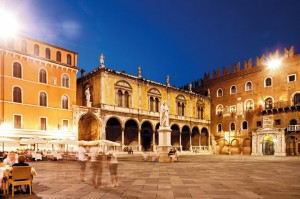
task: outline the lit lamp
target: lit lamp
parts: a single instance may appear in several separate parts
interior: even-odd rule
[[[281,65],[282,61],[282,59],[270,59],[267,63],[268,68],[272,69],[276,69],[277,68]]]

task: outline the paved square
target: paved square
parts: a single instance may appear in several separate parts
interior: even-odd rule
[[[242,156],[181,156],[179,162],[171,163],[156,163],[143,161],[141,156],[135,155],[134,156],[120,157],[118,170],[120,185],[119,187],[111,188],[106,187],[110,182],[110,178],[108,170],[105,163],[102,179],[105,187],[97,189],[92,186],[91,179],[91,170],[87,166],[86,178],[86,182],[81,182],[79,176],[79,164],[75,161],[51,161],[29,162],[30,165],[35,167],[38,173],[34,180],[33,188],[34,192],[33,196],[23,195],[16,195],[15,198],[50,198],[57,199],[61,198],[84,199],[90,199],[105,198],[109,199],[120,198],[205,198],[231,198],[235,199],[242,198],[267,198],[271,199],[278,198],[283,199],[288,198],[293,199],[300,198],[300,157],[280,157],[266,156],[262,157]]]

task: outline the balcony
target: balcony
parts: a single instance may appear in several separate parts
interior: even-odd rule
[[[294,104],[294,102],[288,101],[282,101],[280,102],[274,103],[268,107],[261,107],[261,109],[260,109],[262,114],[267,114],[271,113],[272,114],[284,112],[293,111],[300,111],[300,103]]]
[[[293,132],[300,131],[300,125],[290,125],[287,127],[287,131],[289,132]]]

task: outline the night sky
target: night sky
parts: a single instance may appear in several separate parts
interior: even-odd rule
[[[294,0],[93,0],[0,0],[0,6],[15,13],[22,26],[20,32],[24,35],[68,49],[78,53],[78,67],[84,69],[89,72],[99,66],[99,54],[104,53],[106,67],[118,71],[125,71],[129,74],[137,75],[137,66],[142,65],[142,77],[165,84],[166,74],[170,74],[170,83],[178,87],[203,77],[204,73],[216,69],[221,69],[226,66],[231,66],[239,61],[243,62],[245,60],[273,52],[278,48],[282,54],[284,47],[289,49],[292,44],[298,54],[300,50],[300,0]]]

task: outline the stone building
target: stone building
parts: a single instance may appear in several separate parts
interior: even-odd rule
[[[171,135],[171,144],[183,151],[189,151],[210,153],[210,99],[202,95],[194,93],[191,91],[186,91],[170,86],[169,78],[167,76],[166,85],[142,78],[141,67],[139,67],[137,76],[127,74],[124,72],[119,72],[106,68],[104,64],[104,56],[100,55],[100,65],[94,70],[86,74],[82,70],[82,75],[77,81],[77,100],[78,106],[73,106],[73,115],[74,125],[73,129],[77,130],[78,140],[91,140],[106,139],[112,141],[119,142],[123,148],[130,147],[136,151],[155,151],[158,143],[159,114],[161,103],[165,100],[170,109],[170,126],[172,130]]]
[[[204,79],[193,83],[193,87],[196,92],[204,92],[211,97],[212,101],[211,108],[211,132],[218,144],[218,152],[222,154],[240,154],[265,155],[275,155],[279,156],[290,155],[298,155],[300,149],[299,144],[300,118],[299,120],[300,100],[300,83],[299,79],[300,55],[294,55],[294,46],[287,50],[286,48],[282,54],[277,50],[275,53],[271,53],[267,56],[263,55],[256,58],[256,62],[254,65],[251,58],[244,62],[244,66],[242,69],[239,62],[232,68],[228,67],[224,67],[221,75],[219,70],[214,70],[212,79],[209,73],[205,74]]]
[[[32,39],[24,36],[19,35],[13,38],[1,39],[0,44],[0,97],[0,113],[1,135],[6,137],[27,138],[38,136],[44,138],[62,138],[65,136],[69,137],[73,135],[72,105],[76,105],[76,85],[77,63],[77,53],[43,42]]]

